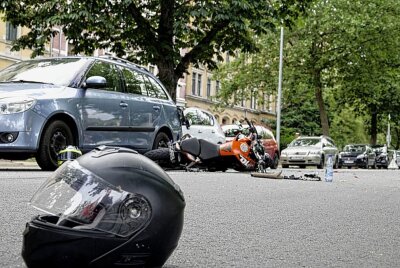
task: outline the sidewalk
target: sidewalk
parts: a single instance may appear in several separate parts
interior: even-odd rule
[[[36,169],[40,170],[40,167],[39,167],[34,159],[30,159],[22,161],[23,160],[8,160],[0,159],[0,169]]]

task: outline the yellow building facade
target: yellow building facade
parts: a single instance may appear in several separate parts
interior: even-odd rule
[[[233,124],[238,121],[242,121],[246,117],[258,124],[270,127],[267,122],[276,119],[276,96],[263,94],[262,92],[258,92],[249,99],[240,99],[239,103],[230,107],[221,108],[217,108],[217,101],[216,96],[221,88],[221,82],[213,79],[212,72],[202,67],[198,68],[191,66],[183,80],[178,88],[177,100],[179,104],[179,98],[185,102],[182,106],[191,107],[197,107],[212,112],[215,116],[221,125],[228,124]],[[185,90],[181,90],[183,86]]]
[[[32,50],[28,49],[17,51],[11,51],[12,42],[21,36],[26,34],[29,32],[29,28],[19,27],[15,27],[4,19],[0,13],[0,70],[14,63],[22,60],[26,60],[31,58]],[[62,27],[54,27],[55,31],[62,34],[56,34],[49,43],[44,54],[45,58],[46,56],[67,55],[68,53],[68,44],[66,41],[65,37],[62,33]]]

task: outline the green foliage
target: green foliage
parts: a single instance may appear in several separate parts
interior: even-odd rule
[[[334,117],[331,126],[332,130],[331,137],[335,140],[336,144],[339,148],[343,148],[346,145],[352,143],[369,143],[364,126],[363,118],[355,116],[355,112],[350,108],[346,107],[339,113]]]
[[[128,0],[110,1],[106,0],[72,1],[47,0],[43,1],[33,0],[2,0],[0,7],[0,11],[4,12],[6,19],[14,24],[29,27],[32,31],[15,42],[12,48],[17,50],[23,48],[28,47],[34,50],[33,56],[44,54],[44,44],[50,40],[50,36],[55,35],[53,27],[59,25],[63,26],[63,31],[72,46],[75,53],[83,52],[90,54],[97,48],[108,48],[119,56],[126,56],[131,60],[141,63],[152,63],[157,65],[159,69],[159,76],[174,97],[177,82],[187,69],[190,63],[197,65],[206,65],[211,69],[215,67],[217,60],[221,59],[221,52],[228,51],[232,52],[238,49],[245,51],[256,51],[252,36],[263,34],[282,22],[290,26],[311,0],[281,0],[277,1],[229,0],[214,1],[206,0],[191,1],[183,0],[150,0],[146,1]]]
[[[380,138],[377,133],[386,133],[385,119],[389,113],[395,118],[399,118],[400,108],[399,68],[400,64],[400,55],[398,51],[400,23],[400,7],[396,0],[359,0],[355,1],[341,0],[332,1],[318,0],[313,2],[305,16],[301,18],[291,30],[285,28],[282,123],[282,141],[296,132],[307,133],[330,133],[341,145],[351,141],[367,142],[366,131],[368,131],[372,142]],[[240,63],[232,63],[220,72],[220,79],[223,80],[221,98],[226,102],[232,101],[233,92],[244,92],[244,97],[249,96],[248,91],[257,88],[264,92],[276,92],[277,83],[279,35],[270,33],[256,38],[260,53],[247,55],[246,61],[239,59]],[[393,121],[393,132],[398,133],[398,121]],[[319,125],[323,131],[315,131],[314,127]],[[320,124],[315,117],[314,113],[320,115]],[[399,147],[398,138],[393,138]],[[314,126],[308,126],[311,121]],[[292,123],[298,122],[297,126]]]

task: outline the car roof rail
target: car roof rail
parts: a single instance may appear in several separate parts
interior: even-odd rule
[[[132,65],[139,69],[141,69],[147,72],[149,72],[150,71],[146,68],[140,65],[134,63],[128,60],[121,58],[110,55],[103,55],[98,57],[103,58],[104,58],[120,62],[128,65]]]

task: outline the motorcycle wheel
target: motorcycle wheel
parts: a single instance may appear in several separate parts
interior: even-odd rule
[[[161,148],[157,149],[151,150],[143,154],[150,159],[155,162],[160,166],[163,168],[172,168],[173,166],[170,159],[169,149],[167,148]]]

